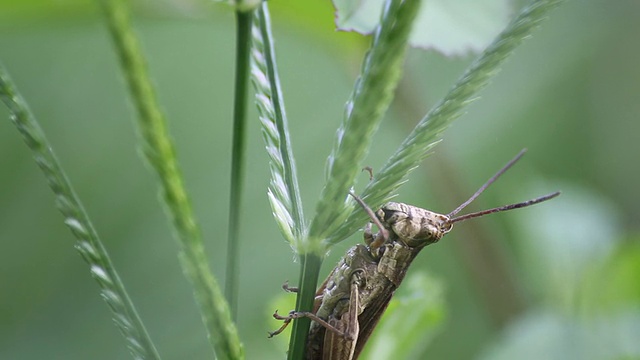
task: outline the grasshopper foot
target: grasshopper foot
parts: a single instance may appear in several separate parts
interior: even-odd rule
[[[283,283],[282,288],[285,292],[297,293],[299,292],[299,288],[297,287],[290,287],[289,284],[288,280],[287,280]]]
[[[271,338],[283,332],[289,324],[293,318],[294,317],[288,316],[284,316],[279,315],[277,309],[272,316],[277,320],[283,320],[283,323],[281,327],[276,330],[272,332],[268,332],[268,338]]]

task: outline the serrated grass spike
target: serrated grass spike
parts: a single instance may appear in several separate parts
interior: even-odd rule
[[[411,25],[418,11],[420,1],[416,0],[399,1],[393,0],[386,2],[381,17],[381,22],[374,34],[372,44],[364,60],[360,75],[356,82],[353,92],[345,107],[345,115],[336,135],[336,140],[327,163],[327,178],[309,232],[309,238],[319,241],[330,237],[352,211],[353,204],[347,195],[354,182],[371,143],[371,139],[390,103],[400,78],[401,69],[405,56]],[[326,243],[318,247],[321,251],[326,249]]]
[[[266,2],[255,11],[252,33],[252,58],[251,69],[252,81],[256,94],[256,102],[262,127],[262,135],[270,162],[271,179],[269,189],[269,199],[274,217],[284,237],[294,248],[299,249],[306,232],[302,204],[297,177],[295,162],[292,150],[283,98],[279,83],[268,8]]]
[[[211,272],[201,236],[179,167],[173,142],[170,136],[166,120],[160,107],[146,67],[146,63],[138,40],[132,29],[129,11],[129,2],[122,0],[103,0],[99,2],[102,7],[116,52],[119,58],[133,101],[138,113],[137,119],[140,136],[140,144],[146,159],[158,176],[162,196],[168,215],[175,229],[180,249],[179,257],[183,272],[191,284],[211,346],[219,359],[244,359],[244,351],[231,316],[229,307],[215,278]]]
[[[79,199],[73,190],[42,130],[6,73],[4,68],[0,66],[0,100],[6,104],[9,109],[11,119],[31,151],[49,186],[53,191],[56,197],[56,204],[63,216],[67,225],[77,239],[76,247],[85,261],[89,264],[91,272],[101,288],[101,295],[111,310],[113,318],[122,334],[134,358],[139,359],[161,359],[152,342],[112,263]],[[124,319],[127,326],[122,326],[123,322],[117,319]]]
[[[361,198],[372,208],[377,208],[390,199],[412,170],[416,168],[430,153],[431,149],[440,141],[441,134],[455,119],[462,115],[464,109],[472,101],[477,99],[479,91],[484,88],[497,73],[500,66],[546,17],[549,12],[559,4],[562,0],[534,0],[520,12],[494,41],[470,66],[443,99],[420,121],[395,152],[375,175],[374,180],[369,183],[361,194]],[[359,229],[367,220],[367,215],[357,208],[349,217],[330,237],[329,242],[334,243],[341,241]]]

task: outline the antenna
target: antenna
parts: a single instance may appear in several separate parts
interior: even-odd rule
[[[466,201],[459,206],[454,210],[446,215],[450,218],[459,212],[463,209],[473,201],[493,183],[503,174],[510,168],[526,153],[527,149],[523,149],[511,160],[482,186]]]
[[[507,205],[485,210],[467,214],[452,218],[449,221],[450,224],[489,214],[499,212],[520,208],[529,206],[552,199],[560,195],[561,191],[558,191],[553,193],[530,200],[518,203]]]
[[[473,218],[483,216],[488,214],[510,210],[529,206],[552,199],[560,195],[559,191],[526,201],[522,202],[498,207],[472,213],[455,217],[454,216],[477,198],[482,193],[503,174],[510,168],[526,153],[527,149],[526,148],[521,151],[501,169],[483,185],[467,200],[446,216],[450,218],[449,224],[451,224]]]

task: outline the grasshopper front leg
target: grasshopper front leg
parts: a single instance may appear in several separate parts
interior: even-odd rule
[[[364,201],[352,192],[349,193],[352,197],[365,211],[368,215],[371,220],[371,222],[377,226],[379,230],[375,235],[371,233],[371,227],[370,223],[366,226],[364,237],[366,243],[373,249],[379,249],[382,245],[388,241],[390,236],[389,232],[382,224],[380,220],[372,209],[368,207]]]

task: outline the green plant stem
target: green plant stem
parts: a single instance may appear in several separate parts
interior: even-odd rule
[[[101,288],[101,294],[112,312],[114,321],[127,341],[127,345],[135,359],[161,359],[142,322],[111,260],[85,210],[70,183],[42,130],[34,116],[30,112],[26,103],[18,93],[4,69],[0,65],[0,98],[9,109],[12,121],[22,136],[25,142],[31,151],[37,164],[43,173],[48,184],[56,196],[56,205],[63,215],[65,223],[77,239],[76,248],[90,267],[92,275]]]
[[[323,259],[314,253],[301,255],[300,263],[301,267],[299,282],[300,286],[300,291],[297,298],[295,310],[299,311],[306,311],[308,312],[313,310],[314,298],[316,291],[321,264]],[[305,353],[310,323],[309,318],[301,318],[294,321],[289,345],[288,358],[290,360],[302,359]]]
[[[159,105],[148,75],[145,61],[137,39],[132,30],[126,0],[104,0],[100,2],[104,11],[112,38],[135,105],[138,111],[138,126],[141,136],[143,150],[147,160],[159,176],[161,192],[171,219],[176,231],[181,249],[180,257],[182,269],[194,288],[194,295],[199,306],[210,342],[218,358],[223,359],[240,359],[244,357],[243,350],[226,301],[210,269],[199,229],[196,223],[177,162],[173,143],[169,135],[166,122]]]
[[[237,319],[237,304],[239,275],[239,246],[240,242],[239,231],[239,219],[242,206],[242,196],[244,180],[245,154],[246,130],[246,116],[250,57],[251,39],[251,30],[253,15],[253,11],[236,11],[236,61],[233,135],[229,214],[229,222],[227,248],[227,268],[225,282],[225,293],[233,319]]]

